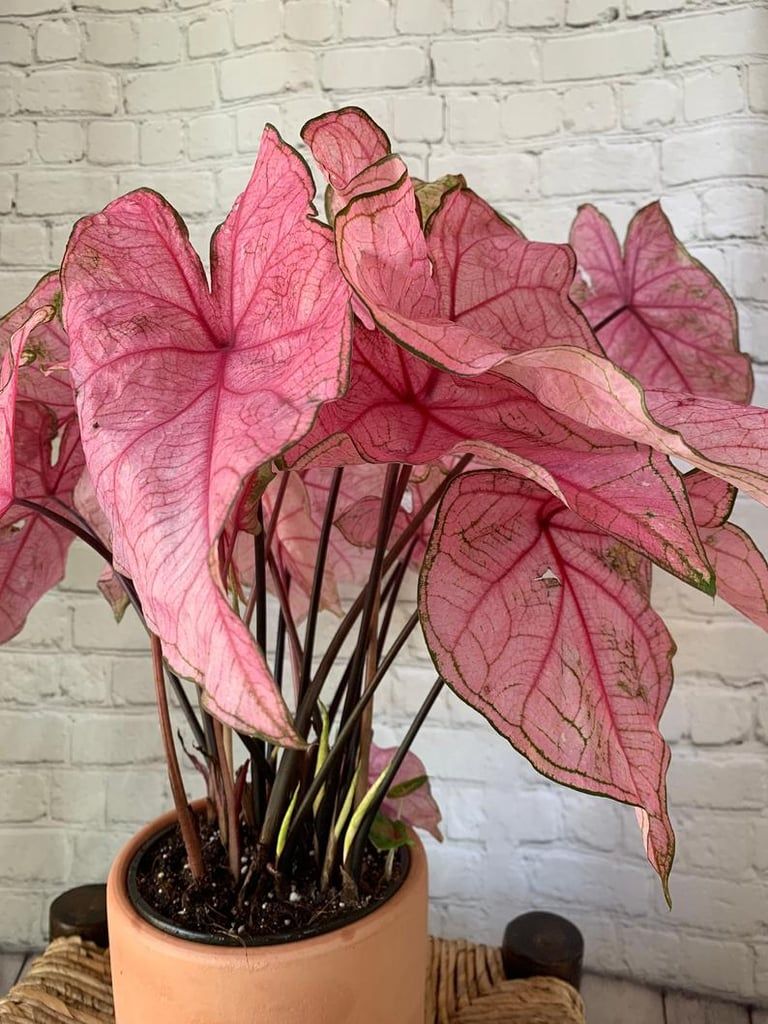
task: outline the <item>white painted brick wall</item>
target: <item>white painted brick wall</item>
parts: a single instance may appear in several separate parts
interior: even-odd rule
[[[73,218],[102,205],[119,192],[145,183],[164,192],[189,219],[192,237],[206,252],[207,235],[245,181],[264,120],[272,120],[295,142],[301,121],[335,104],[357,102],[381,120],[420,176],[460,170],[522,228],[545,239],[563,240],[578,203],[596,199],[621,230],[637,206],[660,195],[689,245],[737,294],[745,347],[756,357],[759,400],[768,405],[768,277],[766,265],[768,138],[768,9],[756,0],[276,0],[0,0],[0,307],[12,306],[61,254]],[[679,646],[677,686],[664,722],[674,750],[669,790],[680,850],[669,914],[642,854],[632,812],[623,807],[556,788],[538,776],[474,713],[444,694],[418,742],[445,812],[446,845],[430,844],[435,929],[495,941],[508,918],[533,906],[563,910],[587,935],[589,966],[652,981],[768,1001],[768,638],[712,602],[661,579],[656,589]],[[0,654],[0,944],[17,948],[41,941],[48,898],[66,885],[103,876],[110,858],[134,827],[170,802],[151,705],[149,665],[141,632],[129,616],[119,629],[92,585],[99,569],[88,552],[74,551],[66,584],[39,604],[22,635]],[[433,677],[423,650],[413,643],[381,705],[380,742],[395,742]],[[743,504],[739,513],[768,547],[766,516]]]

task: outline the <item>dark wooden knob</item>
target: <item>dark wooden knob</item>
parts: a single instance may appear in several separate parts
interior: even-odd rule
[[[506,976],[511,979],[538,976],[556,977],[566,981],[578,989],[580,985],[584,950],[584,940],[578,928],[571,922],[555,914],[544,912],[529,912],[514,919],[506,926],[502,946],[502,955]]]
[[[90,884],[68,890],[59,896],[52,902],[49,913],[49,929],[50,939],[78,935],[104,948],[108,946],[106,903],[106,884]]]

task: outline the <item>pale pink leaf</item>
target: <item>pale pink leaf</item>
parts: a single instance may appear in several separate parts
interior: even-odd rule
[[[666,886],[675,848],[666,807],[665,778],[670,755],[657,727],[671,688],[673,642],[632,575],[631,564],[614,559],[615,540],[585,524],[540,488],[504,473],[486,471],[464,475],[452,484],[443,501],[422,572],[419,613],[436,667],[456,693],[484,715],[540,772],[566,785],[642,807],[649,817],[648,855]]]
[[[74,490],[73,503],[75,508],[94,534],[110,551],[112,546],[111,528],[107,519],[99,504],[87,467],[83,472]],[[130,602],[121,582],[110,565],[105,565],[97,581],[97,588],[110,605],[117,623],[121,621]]]
[[[309,120],[301,130],[301,136],[311,150],[316,161],[334,189],[345,192],[354,178],[378,161],[391,154],[391,145],[386,133],[359,107],[346,107],[336,111],[329,112]]]
[[[529,241],[480,197],[466,188],[454,188],[445,195],[442,202],[427,224],[427,239],[440,297],[440,313],[469,330],[493,341],[501,352],[516,352],[547,345],[570,344],[598,352],[602,351],[586,321],[569,297],[575,271],[575,258],[569,246]]]
[[[750,493],[764,504],[768,504],[768,449],[765,445],[768,428],[768,410],[668,391],[644,391],[636,380],[603,357],[571,347],[554,347],[513,355],[497,369],[498,373],[518,383],[529,391],[544,405],[590,428],[637,441],[670,456],[679,458]]]
[[[100,503],[112,527],[116,569],[134,579],[150,628],[160,636],[171,667],[204,686],[207,707],[223,721],[243,731],[260,733],[278,742],[296,743],[296,734],[268,668],[245,626],[230,609],[224,592],[218,555],[218,540],[249,476],[308,431],[320,403],[337,395],[345,384],[348,342],[348,292],[336,268],[330,232],[312,219],[312,183],[305,165],[271,128],[267,128],[250,182],[212,243],[212,291],[177,215],[157,194],[141,190],[115,201],[101,213],[78,223],[63,264],[64,320],[72,345],[72,374],[79,391],[78,408],[87,460]]]
[[[716,278],[687,252],[676,236],[658,201],[638,211],[628,227],[623,256],[609,221],[592,206],[581,206],[569,238],[576,252],[582,279],[574,293],[610,358],[648,387],[676,389],[693,394],[745,402],[751,397],[753,384],[749,358],[738,352],[737,316],[733,303]]]
[[[381,812],[393,820],[399,820],[412,827],[426,831],[439,841],[443,838],[439,825],[442,817],[438,806],[432,794],[427,772],[421,759],[412,751],[408,751],[392,782],[390,792],[397,787],[402,787],[413,780],[424,780],[414,791],[402,796],[386,797],[381,806]],[[369,760],[369,784],[373,784],[392,760],[398,748],[380,748],[372,743]]]
[[[304,441],[310,450],[315,441],[324,455],[328,453],[328,438],[348,437],[347,458],[361,457],[380,462],[402,461],[421,466],[449,455],[471,452],[481,459],[537,481],[591,523],[622,540],[673,573],[706,590],[713,589],[712,573],[695,527],[681,479],[666,457],[646,446],[617,437],[547,410],[525,390],[493,373],[466,379],[443,372],[397,347],[382,334],[358,328],[355,335],[350,386],[345,396],[321,409],[316,428]],[[334,443],[331,458],[339,458],[338,444]]]
[[[6,512],[16,496],[15,423],[19,404],[23,398],[19,384],[19,368],[25,347],[36,328],[52,318],[54,311],[49,305],[38,308],[11,334],[6,346],[2,350],[2,360],[0,364],[0,517]]]
[[[74,536],[67,528],[57,525],[44,516],[16,505],[0,519],[0,643],[6,642],[21,630],[28,614],[39,598],[58,583],[64,576],[67,553]],[[61,504],[71,505],[74,486],[83,469],[83,455],[75,421],[66,426],[60,442],[57,462],[53,462],[53,442],[56,432],[56,420],[48,409],[33,402],[19,402],[16,412],[15,454],[17,465],[17,495],[62,513]]]
[[[768,566],[766,559],[746,532],[734,524],[727,522],[735,495],[734,490],[722,482],[696,469],[685,476],[685,481],[694,515],[699,525],[702,539],[716,574],[717,595],[763,629],[768,631]]]

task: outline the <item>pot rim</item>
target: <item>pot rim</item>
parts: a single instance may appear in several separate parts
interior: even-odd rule
[[[132,927],[140,932],[144,942],[157,944],[166,950],[170,947],[183,957],[224,958],[234,955],[257,955],[262,959],[280,956],[282,950],[289,948],[292,956],[301,955],[314,956],[320,947],[340,942],[360,941],[369,933],[377,930],[382,917],[397,914],[401,903],[407,900],[409,891],[419,884],[427,872],[426,855],[420,839],[412,832],[413,845],[409,849],[409,866],[391,895],[384,901],[332,927],[300,937],[279,937],[279,941],[252,943],[221,943],[213,936],[201,936],[197,933],[185,934],[183,928],[173,932],[166,930],[143,915],[132,899],[128,884],[130,867],[139,852],[161,832],[176,823],[176,811],[170,811],[146,825],[120,850],[111,867],[107,883],[109,913],[130,918]],[[195,801],[191,806],[198,807],[205,801]]]

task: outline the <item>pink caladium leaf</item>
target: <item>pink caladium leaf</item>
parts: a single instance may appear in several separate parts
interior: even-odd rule
[[[72,532],[40,514],[20,506],[12,506],[0,520],[0,643],[6,642],[21,630],[31,609],[42,596],[64,577],[67,553],[73,538]],[[57,430],[56,420],[48,409],[35,402],[19,402],[16,410],[15,459],[17,468],[16,495],[61,512],[61,506],[71,507],[74,487],[83,469],[83,454],[76,423],[72,421],[66,426],[60,441],[57,461],[53,462],[53,443]]]
[[[439,826],[442,816],[432,793],[427,773],[423,763],[414,752],[408,751],[394,778],[387,796],[381,806],[381,812],[388,818],[428,832],[440,842],[443,838]],[[372,743],[369,761],[369,784],[373,784],[389,764],[397,751],[397,747],[381,748]]]
[[[763,629],[768,631],[768,564],[752,539],[741,528],[727,521],[735,499],[735,488],[699,470],[693,470],[684,477],[694,515],[710,560],[715,570],[718,596]]]
[[[304,441],[309,448],[316,441],[322,455],[328,438],[348,437],[351,444],[345,455],[381,462],[403,461],[420,466],[449,455],[470,450],[481,459],[534,479],[595,526],[614,535],[671,572],[711,593],[715,584],[690,511],[682,481],[666,457],[636,442],[619,439],[604,431],[581,426],[569,418],[548,411],[525,390],[491,373],[468,379],[443,372],[397,347],[379,332],[369,332],[359,326],[355,336],[350,386],[344,397],[322,408],[316,430]],[[332,460],[341,457],[336,444],[330,450]]]
[[[437,281],[442,315],[475,333],[494,342],[499,352],[517,352],[548,345],[569,344],[597,352],[602,351],[587,323],[569,297],[575,271],[575,257],[569,246],[529,241],[487,203],[469,189],[456,187],[446,193],[427,225],[427,242]]]
[[[279,743],[298,742],[289,715],[265,662],[247,630],[228,605],[221,576],[218,541],[246,482],[256,469],[295,442],[310,428],[319,404],[338,395],[345,385],[349,340],[348,290],[336,268],[330,232],[314,219],[313,186],[305,163],[267,126],[251,181],[213,240],[211,290],[178,215],[154,192],[131,193],[76,226],[63,263],[64,322],[71,341],[71,364],[86,457],[99,500],[112,529],[116,568],[133,579],[151,629],[161,637],[165,655],[174,669],[203,685],[206,705],[221,720],[245,732],[262,734]]]
[[[568,416],[578,423],[650,446],[669,456],[681,458],[695,466],[746,491],[764,504],[768,504],[768,451],[764,444],[768,423],[768,410],[663,390],[645,391],[635,379],[606,359],[593,353],[571,347],[553,347],[513,355],[497,369],[498,374],[517,382],[548,408]]]
[[[69,342],[60,319],[61,299],[61,285],[58,272],[52,272],[42,278],[26,299],[0,321],[0,352],[6,352],[10,346],[13,334],[23,328],[35,313],[39,321],[29,328],[19,360],[18,399],[38,402],[45,405],[55,414],[61,427],[75,414],[74,395],[68,370],[69,354]],[[47,315],[43,316],[38,311],[47,308]]]
[[[658,201],[640,210],[629,224],[623,254],[610,222],[592,206],[582,205],[571,229],[570,240],[577,255],[581,278],[573,291],[610,358],[633,375],[646,387],[675,389],[698,395],[747,403],[752,393],[753,382],[749,358],[738,352],[737,316],[733,303],[715,277],[687,252],[676,236]]]
[[[672,683],[671,658],[675,647],[658,615],[650,607],[630,561],[616,555],[616,541],[588,525],[535,485],[499,471],[480,471],[456,479],[444,497],[422,571],[419,596],[421,618],[430,652],[440,673],[461,698],[478,710],[543,774],[559,782],[640,807],[648,817],[647,852],[666,889],[674,851],[674,838],[667,814],[665,780],[670,753],[657,728]]]

